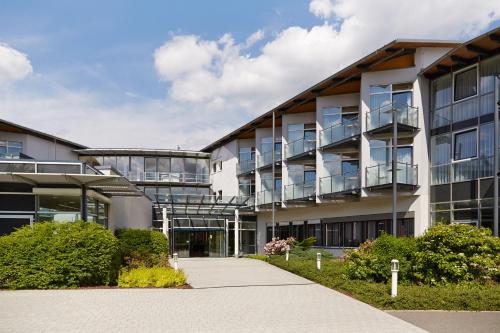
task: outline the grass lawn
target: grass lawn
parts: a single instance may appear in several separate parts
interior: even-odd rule
[[[390,282],[386,284],[355,280],[344,279],[343,268],[343,263],[337,260],[322,260],[322,271],[317,271],[315,260],[305,259],[291,255],[289,263],[285,261],[284,256],[271,256],[267,261],[271,264],[338,291],[381,309],[402,310],[458,310],[481,311],[500,311],[500,284],[487,285],[471,284],[437,286],[398,285],[398,297],[394,298],[390,297]]]

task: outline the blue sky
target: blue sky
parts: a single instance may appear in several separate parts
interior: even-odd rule
[[[429,38],[465,40],[499,25],[500,1],[445,0],[441,1],[342,0],[176,1],[0,1],[0,49],[6,56],[0,58],[0,117],[91,146],[100,147],[143,147],[162,148],[177,147],[199,149],[251,119],[395,38]]]

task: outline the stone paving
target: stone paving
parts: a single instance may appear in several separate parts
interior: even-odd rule
[[[228,258],[224,259],[181,259],[178,265],[188,273],[188,280],[194,289],[95,289],[28,291],[0,291],[0,332],[200,332],[385,332],[425,332],[413,325],[344,295],[257,260]]]

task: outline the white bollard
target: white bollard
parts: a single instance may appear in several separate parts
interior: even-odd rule
[[[289,249],[286,249],[286,253],[285,258],[288,263],[289,260]]]
[[[397,295],[398,276],[399,266],[399,261],[395,259],[394,258],[391,262],[391,270],[392,274],[391,287],[391,297],[396,297]]]
[[[317,254],[317,269],[320,270],[321,270],[321,254],[319,251]]]
[[[178,255],[179,254],[175,253],[173,255],[174,266],[174,270],[176,270],[177,272],[178,268]]]

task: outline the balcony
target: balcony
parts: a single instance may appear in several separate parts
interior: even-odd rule
[[[366,168],[366,185],[369,190],[373,190],[385,188],[390,188],[392,185],[392,163],[387,164],[381,164],[369,167]],[[418,185],[418,166],[410,164],[398,162],[397,165],[397,186],[399,187],[414,190]]]
[[[255,169],[255,160],[253,159],[249,159],[251,160],[245,160],[239,161],[238,165],[237,163],[237,168],[236,172],[238,176],[246,175],[254,173]]]
[[[295,159],[299,159],[304,157],[308,157],[315,154],[316,144],[316,140],[311,140],[299,139],[285,145],[285,156],[287,160]]]
[[[168,183],[174,183],[197,184],[209,184],[209,174],[191,173],[165,172],[128,172],[124,175],[129,181],[136,182],[145,182]]]
[[[285,201],[315,201],[316,191],[316,182],[309,182],[307,183],[293,184],[285,185]]]
[[[272,160],[272,151],[270,151],[262,154],[263,155],[258,156],[257,163],[257,167],[260,168],[264,168],[272,166],[273,161]],[[275,151],[274,161],[278,166],[280,161],[281,163],[281,151]]]
[[[354,173],[348,173],[325,177],[320,178],[320,196],[324,198],[339,196],[352,195],[358,195],[360,187],[360,176],[358,171]]]
[[[270,205],[273,203],[272,196],[272,191],[270,190],[265,190],[263,191],[257,192],[257,205],[259,206]],[[282,199],[281,196],[281,189],[276,189],[274,195],[274,203],[280,203]]]
[[[339,148],[346,147],[358,146],[359,142],[360,132],[359,119],[356,117],[355,119],[351,119],[343,121],[342,123],[336,124],[320,132],[320,147],[323,149],[333,147]]]
[[[398,130],[398,132],[413,132],[418,130],[418,108],[413,106],[405,105],[388,104],[371,111],[366,114],[366,132],[370,134],[392,133],[393,117],[393,113],[396,112],[396,119]]]

